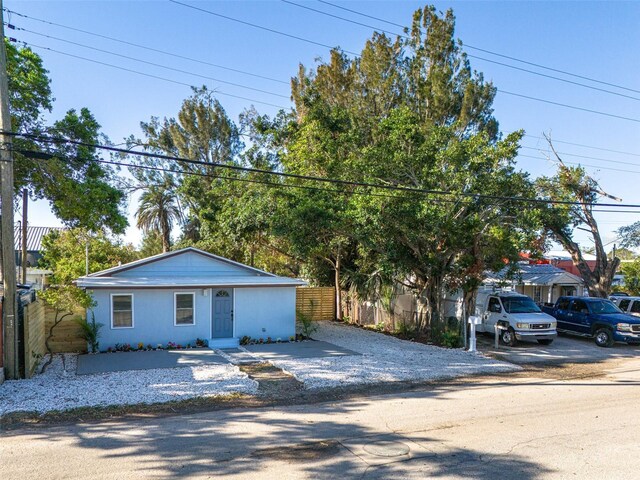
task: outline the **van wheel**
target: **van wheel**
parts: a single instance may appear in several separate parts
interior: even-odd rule
[[[554,339],[537,339],[538,343],[542,345],[548,345],[552,344],[553,340]]]
[[[500,338],[502,342],[506,345],[511,346],[515,346],[517,341],[514,329],[510,326],[507,330],[503,330],[500,335]]]
[[[613,335],[610,329],[606,328],[599,328],[595,333],[594,338],[596,345],[600,347],[606,347],[604,348],[612,347],[614,343]]]

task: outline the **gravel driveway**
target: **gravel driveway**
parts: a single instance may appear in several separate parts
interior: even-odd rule
[[[63,368],[62,358],[57,356],[44,374],[37,375],[28,380],[6,381],[0,386],[0,416],[15,411],[28,411],[43,412],[53,410],[63,410],[78,407],[154,403],[198,397],[230,394],[238,392],[243,393],[256,393],[258,383],[250,379],[235,366],[226,364],[136,371],[126,371],[87,375],[76,375],[76,355],[68,354],[65,358],[66,369]]]
[[[521,367],[457,349],[446,349],[402,340],[386,335],[334,322],[317,322],[318,330],[312,335],[314,339],[325,341],[360,353],[363,355],[286,360],[271,360],[272,364],[292,374],[308,388],[332,387],[359,384],[404,381],[419,381],[450,378],[466,375],[484,373],[493,373],[520,370]]]

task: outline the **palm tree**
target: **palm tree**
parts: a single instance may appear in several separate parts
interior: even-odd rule
[[[151,185],[141,195],[138,208],[136,212],[137,227],[141,229],[146,233],[153,232],[157,232],[161,234],[163,252],[169,251],[170,245],[170,235],[173,224],[181,219],[181,215],[174,189],[168,184],[162,185]]]

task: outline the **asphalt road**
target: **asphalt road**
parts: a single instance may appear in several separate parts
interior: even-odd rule
[[[153,478],[324,479],[353,478],[390,479],[397,478],[480,479],[637,479],[640,475],[640,358],[624,358],[605,376],[583,380],[561,381],[520,376],[468,381],[462,385],[447,384],[429,389],[339,402],[250,410],[240,409],[153,419],[61,426],[1,433],[0,440],[1,479],[128,479]]]

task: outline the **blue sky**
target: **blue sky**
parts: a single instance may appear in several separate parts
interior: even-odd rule
[[[640,43],[640,2],[473,2],[433,2],[440,11],[452,7],[457,18],[456,36],[466,44],[640,91],[640,68],[637,48]],[[260,30],[165,1],[4,1],[7,8],[37,18],[101,34],[287,82],[296,73],[299,62],[311,67],[320,58],[328,59],[328,49]],[[622,198],[625,203],[640,203],[640,123],[574,110],[498,93],[493,107],[504,132],[522,128],[527,132],[518,162],[520,167],[535,176],[551,174],[556,168],[544,158],[545,142],[534,137],[550,131],[566,161],[582,162],[607,192]],[[50,72],[55,102],[51,120],[61,117],[67,109],[88,106],[114,144],[131,134],[140,135],[139,122],[154,116],[174,116],[190,92],[188,87],[35,48]],[[289,85],[175,58],[13,15],[9,20],[18,27],[185,71],[272,92],[286,98],[245,89],[129,60],[23,31],[7,33],[29,43],[194,85],[205,85],[219,92],[219,99],[233,119],[253,102],[223,95],[230,94],[288,107]],[[373,30],[325,16],[279,1],[205,1],[183,0],[193,6],[358,53]],[[640,120],[640,94],[537,69],[541,72],[611,90],[639,99],[625,98],[525,73],[471,57],[472,66],[503,90]],[[402,25],[410,24],[412,12],[425,3],[409,1],[353,1],[329,0],[333,3]],[[396,32],[399,28],[315,1],[291,0],[305,6]],[[640,219],[638,214],[599,213],[598,217],[607,242],[615,238],[612,230]],[[32,204],[29,222],[33,225],[59,225],[45,203]],[[468,53],[525,68],[530,67],[469,49]],[[124,239],[137,244],[141,234],[132,226]],[[254,102],[259,113],[274,114],[278,108]],[[600,150],[567,144],[560,141],[608,149]],[[136,209],[136,198],[130,199],[130,212]],[[589,247],[585,234],[577,237]]]

